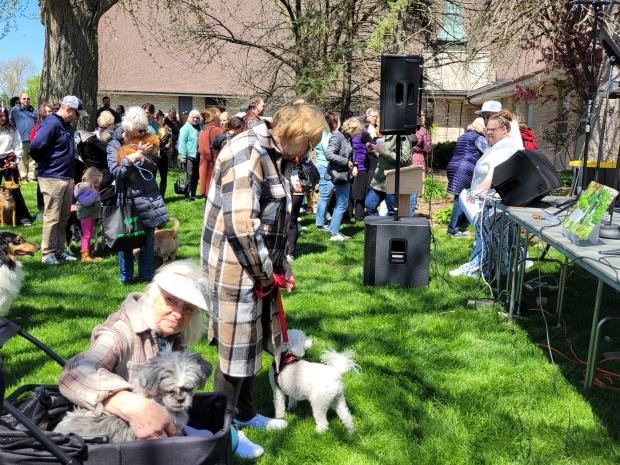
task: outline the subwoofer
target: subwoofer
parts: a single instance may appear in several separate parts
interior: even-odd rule
[[[410,134],[415,132],[418,120],[418,114],[420,110],[421,86],[423,57],[411,55],[382,55],[381,60],[380,112],[380,130],[382,134]]]
[[[492,185],[501,197],[504,204],[511,206],[525,206],[543,197],[553,190],[561,186],[561,180],[554,166],[541,151],[519,150],[509,159],[495,167],[492,181]]]
[[[374,285],[395,284],[408,288],[427,286],[429,282],[430,252],[430,229],[428,220],[421,217],[408,218],[404,217],[397,222],[391,217],[369,216],[365,218],[364,259],[363,283],[367,285]]]

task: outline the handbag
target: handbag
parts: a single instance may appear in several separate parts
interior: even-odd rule
[[[184,195],[186,191],[186,177],[185,175],[182,183],[180,175],[177,175],[177,178],[174,184],[174,192],[179,195]]]
[[[330,181],[334,184],[339,185],[348,183],[350,180],[350,171],[339,171],[332,169],[326,172],[325,179]]]
[[[144,243],[146,238],[146,233],[143,225],[137,213],[134,200],[128,203],[127,192],[127,188],[124,184],[121,188],[117,190],[117,200],[116,205],[103,207],[102,212],[102,226],[105,245],[113,252],[125,250],[132,250],[136,248],[140,248]]]
[[[480,212],[482,207],[482,201],[477,199],[470,189],[463,189],[459,195],[459,202],[462,210],[470,223],[472,223],[476,217]]]
[[[308,158],[304,157],[298,166],[298,175],[303,191],[306,192],[312,191],[317,184],[319,183],[320,179],[320,174],[318,170],[312,161]]]

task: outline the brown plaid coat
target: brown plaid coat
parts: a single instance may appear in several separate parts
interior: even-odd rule
[[[289,268],[285,258],[287,221],[291,203],[290,187],[280,171],[281,158],[276,150],[266,124],[261,124],[233,138],[217,157],[205,208],[201,251],[202,265],[207,275],[211,316],[209,323],[209,341],[218,345],[220,371],[231,376],[248,378],[261,370],[262,349],[268,348],[279,362],[281,335],[277,305],[273,296],[258,299],[254,293],[254,284],[261,279],[269,279],[274,273],[282,273]],[[269,312],[269,319],[266,314],[262,321],[271,321],[264,329],[261,320],[264,312]]]

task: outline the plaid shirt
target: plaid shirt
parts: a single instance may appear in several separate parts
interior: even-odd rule
[[[232,139],[217,157],[205,209],[201,251],[202,265],[208,277],[211,314],[209,325],[209,341],[218,343],[219,365],[222,372],[234,377],[249,377],[261,370],[262,349],[272,346],[275,359],[279,360],[281,335],[277,306],[273,294],[261,300],[254,293],[254,285],[258,280],[271,278],[274,272],[287,274],[284,270],[290,270],[285,258],[287,221],[291,203],[290,186],[281,173],[281,158],[276,150],[266,124],[261,124]],[[269,312],[270,328],[262,328],[261,319],[264,312]]]
[[[103,410],[102,401],[115,392],[132,389],[132,383],[145,361],[153,357],[159,353],[155,332],[149,327],[147,315],[141,301],[142,293],[131,293],[123,302],[119,310],[109,316],[104,323],[95,327],[92,333],[90,348],[70,359],[66,364],[60,377],[59,385],[61,394],[79,406],[100,414]],[[177,335],[167,338],[174,350],[184,350],[182,336]]]

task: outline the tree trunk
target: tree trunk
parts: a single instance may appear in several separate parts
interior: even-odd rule
[[[83,101],[86,110],[92,117],[80,119],[79,128],[92,129],[94,125],[94,115],[96,110],[98,85],[98,23],[101,16],[119,0],[41,0],[41,19],[45,28],[45,41],[44,60],[41,84],[41,101],[59,102],[66,95],[75,95]]]

